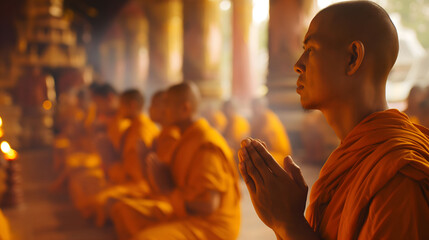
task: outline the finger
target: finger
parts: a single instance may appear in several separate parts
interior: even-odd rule
[[[252,146],[253,146],[264,161],[266,165],[270,170],[273,174],[277,176],[285,172],[284,171],[284,170],[269,152],[267,149],[260,140],[254,140],[256,141],[252,141]]]
[[[245,182],[249,192],[252,193],[256,192],[256,188],[255,184],[253,180],[248,174],[246,169],[245,162],[243,161],[239,163],[239,169],[242,176]]]
[[[268,149],[268,148],[266,144],[266,143],[259,139],[255,139],[256,141],[260,143],[267,149]]]
[[[254,165],[250,157],[245,149],[240,152],[241,153],[241,157],[243,160],[242,162],[246,164],[244,164],[246,171],[247,175],[251,177],[251,178],[255,184],[255,186],[259,183],[264,183],[263,179],[261,175]]]
[[[308,187],[302,174],[300,167],[297,165],[295,163],[291,157],[292,156],[287,156],[284,160],[285,169],[290,173],[293,179],[297,184],[300,188],[308,188]]]

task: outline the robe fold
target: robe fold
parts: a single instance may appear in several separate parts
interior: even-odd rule
[[[371,114],[363,120],[346,136],[338,147],[331,155],[321,170],[319,178],[313,186],[310,197],[310,203],[306,213],[306,218],[315,231],[324,239],[429,239],[429,138],[429,129],[413,124],[406,115],[396,110],[392,109]]]
[[[119,236],[134,235],[134,239],[176,239],[237,239],[240,223],[240,201],[238,181],[238,174],[230,151],[226,142],[220,134],[210,126],[206,120],[200,119],[185,131],[175,148],[170,165],[172,174],[176,187],[174,191],[169,195],[151,199],[131,200],[125,200],[113,207],[112,216]],[[186,208],[186,203],[201,199],[210,189],[221,193],[220,207],[208,216],[191,215]],[[137,229],[141,231],[135,235]]]
[[[177,127],[171,126],[165,126],[161,131],[158,137],[155,142],[154,147],[156,153],[160,161],[164,163],[169,164],[176,144],[180,138],[180,131]]]

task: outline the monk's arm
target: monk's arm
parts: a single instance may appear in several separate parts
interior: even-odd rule
[[[193,165],[190,169],[189,176],[189,184],[187,184],[185,205],[187,212],[193,215],[208,215],[214,212],[219,208],[222,194],[227,188],[227,182],[230,176],[225,171],[223,164],[226,160],[220,149],[210,145],[207,145],[198,150],[193,161]]]
[[[399,173],[385,185],[375,196],[369,206],[368,215],[364,221],[363,225],[359,234],[359,239],[429,239],[429,231],[428,227],[429,219],[429,191],[427,183],[416,181]]]
[[[185,205],[187,212],[188,212],[193,215],[209,215],[219,208],[219,204],[220,206],[221,195],[219,192],[212,190],[208,190],[201,195],[197,198],[191,201],[186,202]]]

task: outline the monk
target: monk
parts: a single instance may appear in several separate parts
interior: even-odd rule
[[[404,111],[410,118],[414,123],[421,124],[420,119],[418,118],[423,117],[420,110],[420,106],[421,102],[425,99],[425,91],[422,87],[418,86],[413,86],[410,90],[409,94],[407,98],[407,107]]]
[[[161,126],[161,131],[158,137],[154,143],[153,149],[157,155],[160,161],[164,163],[169,164],[175,145],[180,137],[180,132],[178,128],[174,125],[168,125],[165,116],[165,101],[166,97],[165,95],[165,91],[158,91],[152,96],[151,104],[149,109],[149,113],[151,120],[157,123]]]
[[[151,149],[153,141],[158,136],[159,131],[156,125],[142,111],[144,104],[144,97],[137,89],[131,89],[122,93],[120,97],[119,116],[120,120],[124,118],[130,120],[130,125],[127,130],[123,133],[120,144],[120,157],[108,170],[109,187],[108,187],[96,195],[94,204],[97,211],[96,222],[98,226],[103,225],[106,214],[109,210],[108,200],[111,198],[119,198],[130,195],[137,196],[144,196],[150,192],[149,187],[143,172],[143,161]]]
[[[281,163],[285,155],[290,155],[292,151],[287,133],[283,125],[280,120],[275,113],[268,108],[268,101],[264,98],[257,98],[252,101],[252,110],[253,114],[251,124],[251,136],[254,138],[263,140],[265,144],[273,156],[277,161]]]
[[[246,118],[242,117],[237,113],[235,103],[231,100],[224,102],[222,109],[225,116],[227,120],[227,124],[223,133],[223,135],[233,152],[237,152],[240,147],[240,140],[246,137],[250,135],[250,125]]]
[[[259,140],[245,139],[239,153],[241,159],[240,170],[245,180],[255,208],[262,221],[274,231],[279,239],[429,239],[429,146],[428,129],[412,123],[406,115],[394,109],[388,109],[385,97],[385,86],[388,75],[397,58],[398,50],[398,38],[396,30],[387,13],[378,5],[369,1],[352,1],[332,5],[320,11],[313,19],[304,40],[304,52],[295,65],[295,71],[299,74],[297,91],[301,98],[301,104],[305,109],[320,109],[342,143],[333,152],[321,170],[319,178],[311,190],[309,206],[304,217],[304,209],[306,204],[307,186],[299,168],[289,156],[284,159],[284,168],[280,167]]]
[[[144,106],[144,97],[137,89],[131,89],[122,93],[120,97],[119,118],[122,119],[127,119],[130,121],[130,125],[121,137],[120,148],[120,161],[119,165],[123,172],[125,178],[118,182],[124,182],[130,180],[134,182],[138,182],[143,180],[143,176],[141,163],[141,159],[144,159],[149,150],[152,146],[154,139],[159,135],[159,130],[155,123],[151,121],[147,115],[141,112]]]
[[[148,172],[151,185],[158,192],[158,196],[152,196],[152,199],[130,199],[114,204],[112,211],[112,217],[120,239],[128,239],[132,235],[134,240],[159,239],[167,240],[194,239],[237,239],[240,223],[240,200],[238,182],[238,177],[232,155],[223,137],[203,119],[198,117],[198,105],[200,101],[198,89],[192,83],[182,83],[169,88],[166,95],[166,104],[165,119],[168,119],[168,124],[175,125],[180,129],[181,137],[177,145],[169,166],[160,162],[153,154],[148,159]]]

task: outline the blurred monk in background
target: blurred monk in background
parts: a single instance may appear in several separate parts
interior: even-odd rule
[[[174,125],[169,125],[167,120],[165,116],[165,99],[166,101],[165,91],[159,91],[154,94],[152,98],[151,103],[149,110],[150,118],[161,126],[161,131],[158,137],[154,143],[153,150],[156,154],[161,162],[169,164],[174,149],[176,144],[180,137],[180,130]]]
[[[97,194],[95,203],[97,211],[97,217],[96,221],[97,225],[102,225],[106,214],[109,210],[109,206],[106,201],[111,198],[119,198],[130,195],[142,197],[150,193],[149,187],[143,172],[143,162],[150,150],[154,139],[158,136],[159,132],[157,127],[142,110],[144,106],[144,97],[137,89],[131,89],[124,92],[120,95],[120,101],[118,113],[118,119],[129,119],[130,125],[121,136],[119,158],[116,162],[109,167],[108,174],[109,187]]]
[[[183,83],[170,87],[166,94],[166,106],[165,117],[168,125],[175,125],[180,129],[181,137],[175,148],[171,161],[169,165],[162,162],[153,153],[147,160],[147,169],[151,186],[158,194],[150,199],[133,199],[123,200],[114,205],[111,213],[120,239],[127,239],[131,236],[135,239],[173,239],[177,240],[208,239],[236,239],[239,233],[240,219],[240,199],[238,183],[238,176],[232,155],[226,142],[220,134],[209,125],[207,121],[198,117],[198,107],[200,100],[199,92],[196,86],[190,83]]]
[[[407,107],[404,111],[409,117],[412,122],[415,123],[419,124],[422,122],[418,119],[421,117],[420,104],[425,98],[425,89],[419,86],[415,86],[410,89],[410,90],[409,94],[407,98]]]
[[[301,98],[301,104],[306,109],[317,109],[321,111],[341,142],[337,149],[332,153],[320,172],[319,178],[312,188],[310,196],[310,203],[304,218],[304,212],[308,188],[299,168],[288,155],[284,160],[284,169],[277,163],[259,140],[245,139],[239,154],[241,159],[240,170],[247,184],[255,209],[264,223],[273,229],[279,239],[429,239],[429,148],[428,129],[412,123],[406,115],[394,109],[388,109],[385,97],[385,87],[388,75],[396,60],[399,46],[396,29],[385,10],[373,2],[367,1],[351,1],[332,5],[320,11],[313,19],[304,40],[304,52],[295,65],[295,71],[299,74],[297,91]]]
[[[274,158],[280,163],[282,163],[284,156],[289,155],[292,153],[290,142],[286,131],[283,125],[280,120],[275,113],[268,108],[268,101],[264,98],[257,98],[252,101],[252,110],[253,114],[251,124],[251,137],[262,140],[271,153]]]
[[[230,100],[223,103],[223,112],[227,120],[227,124],[223,133],[223,135],[230,147],[233,152],[237,152],[240,147],[240,143],[242,139],[250,135],[250,125],[246,118],[242,117],[237,113],[236,108],[233,101]]]

